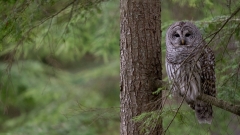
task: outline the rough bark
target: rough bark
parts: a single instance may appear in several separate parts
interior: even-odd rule
[[[121,115],[120,134],[123,135],[139,135],[144,134],[139,127],[141,123],[137,123],[133,121],[134,117],[139,115],[144,112],[155,111],[153,110],[161,109],[162,105],[160,103],[154,106],[150,105],[155,101],[161,99],[161,92],[157,95],[153,95],[152,92],[157,90],[155,83],[155,79],[162,80],[161,63],[161,52],[160,43],[161,39],[160,14],[160,0],[120,0],[120,4],[121,20],[120,24],[121,30],[120,39],[120,46],[121,66],[120,64],[121,87],[120,98],[121,106],[120,117]],[[162,126],[161,122],[154,126],[154,130],[150,130],[148,134],[155,135],[160,135],[162,132]]]

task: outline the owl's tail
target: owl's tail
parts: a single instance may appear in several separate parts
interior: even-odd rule
[[[199,123],[201,124],[204,123],[211,124],[213,116],[213,114],[212,105],[209,104],[199,100],[198,99],[195,103],[195,113]]]

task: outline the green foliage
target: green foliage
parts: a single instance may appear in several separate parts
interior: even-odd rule
[[[0,34],[1,41],[0,64],[1,85],[0,96],[1,106],[0,123],[0,134],[14,135],[18,134],[55,135],[74,135],[78,134],[85,135],[91,135],[98,134],[113,135],[118,134],[119,124],[119,100],[118,102],[119,88],[119,60],[117,59],[119,47],[118,12],[117,4],[113,2],[99,4],[102,0],[93,0],[75,1],[75,3],[67,7],[65,6],[72,1],[30,1],[29,5],[25,5],[24,1],[8,1],[1,3],[1,7],[5,5],[7,7],[0,10],[7,15],[9,24],[6,28],[4,24],[0,24],[0,28],[4,28]],[[12,14],[11,7],[18,7],[27,6],[23,11]],[[108,10],[112,11],[110,15]],[[72,8],[75,11],[71,12]],[[104,65],[103,59],[106,63]]]
[[[9,118],[0,119],[2,129],[9,134],[15,134],[19,133],[24,134],[37,134],[41,135],[46,134],[57,134],[55,135],[76,134],[81,133],[81,135],[97,134],[118,127],[118,108],[109,108],[109,106],[118,106],[119,102],[116,100],[112,100],[112,98],[117,99],[119,94],[118,90],[118,82],[114,81],[118,75],[119,70],[113,70],[119,66],[119,62],[117,61],[105,64],[94,66],[91,68],[82,69],[82,71],[76,73],[72,73],[54,69],[40,63],[31,61],[23,61],[13,65],[9,75],[1,73],[3,80],[4,87],[1,89],[1,101],[4,106],[8,108],[8,114],[1,114],[2,118],[8,116]],[[3,69],[6,65],[2,63],[2,67]],[[10,74],[11,79],[8,79]],[[9,86],[8,89],[4,86]],[[1,110],[2,113],[5,110]],[[20,112],[17,114],[13,113]]]
[[[141,127],[141,131],[139,131],[147,135],[150,134],[150,130],[154,129],[155,127],[155,126],[159,125],[162,121],[161,120],[161,115],[160,111],[153,111],[151,112],[145,112],[141,114],[140,115],[133,118],[134,123],[135,122],[139,122],[141,124],[140,129]]]
[[[238,118],[235,116],[231,116],[231,114],[225,111],[218,108],[214,107],[214,117],[213,121],[211,125],[207,124],[200,124],[198,123],[196,118],[195,117],[195,112],[183,103],[183,104],[177,112],[178,107],[179,109],[179,104],[172,104],[165,108],[165,110],[169,110],[164,117],[163,115],[163,121],[164,129],[167,135],[178,134],[200,135],[204,135],[213,133],[220,134],[233,134],[234,130],[235,130],[233,126],[229,126],[229,121],[230,119],[232,123],[237,123],[237,121],[232,119],[234,119]]]
[[[175,2],[179,3],[181,6],[188,5],[192,7],[196,7],[200,4],[205,4],[207,6],[213,7],[214,4],[213,3],[211,0],[205,0],[201,1],[195,0],[180,0],[182,1],[178,0],[172,0]]]
[[[29,58],[34,59],[43,59],[47,57],[52,57],[62,62],[78,60],[86,54],[90,54],[101,57],[107,62],[111,56],[118,56],[119,44],[119,37],[118,22],[119,20],[117,7],[116,3],[102,4],[101,8],[105,9],[102,13],[98,3],[102,1],[96,0],[90,1],[82,1],[78,4],[76,1],[70,2],[58,1],[38,2],[38,1],[30,3],[30,5],[22,4],[26,6],[22,13],[11,14],[12,16],[5,21],[12,21],[13,23],[6,27],[2,23],[2,27],[5,28],[1,34],[3,34],[1,38],[3,41],[4,50],[0,54],[1,55],[14,52],[15,56],[15,59]],[[113,11],[109,15],[107,9]],[[49,12],[46,17],[45,9]],[[10,12],[5,12],[6,15],[10,14]],[[107,29],[112,29],[115,31],[110,31]],[[45,5],[50,2],[51,4]],[[18,21],[15,21],[15,17]],[[14,35],[8,33],[14,33]],[[113,19],[106,19],[111,18]]]
[[[163,90],[166,90],[166,87],[160,87],[162,88],[159,88],[155,91],[151,93],[157,95]]]
[[[141,131],[145,134],[149,134],[149,130],[151,130],[160,122],[162,117],[163,123],[164,134],[169,135],[175,134],[202,135],[210,135],[211,133],[222,134],[234,134],[234,128],[233,126],[229,126],[229,121],[230,119],[232,123],[237,123],[236,116],[231,116],[231,114],[223,110],[214,107],[214,119],[211,125],[205,124],[199,124],[196,119],[195,116],[195,112],[185,105],[185,102],[182,106],[178,106],[180,105],[176,103],[172,104],[165,104],[165,105],[162,111],[154,111],[140,114],[140,115],[133,118],[134,121],[140,123],[141,127]],[[237,128],[240,128],[238,125]]]
[[[40,38],[36,38],[34,43],[39,43],[36,45],[30,44],[26,44],[24,48],[29,48],[23,51],[23,52],[27,53],[25,56],[33,55],[27,52],[29,51],[40,52],[39,57],[44,57],[52,55],[56,58],[61,61],[74,61],[78,60],[83,56],[87,54],[91,54],[97,57],[103,58],[106,62],[111,56],[118,56],[119,44],[119,40],[118,39],[119,35],[119,31],[116,26],[119,19],[117,13],[113,11],[110,15],[107,10],[105,10],[99,13],[98,9],[90,11],[82,12],[81,14],[74,17],[67,23],[63,24],[55,25],[52,24],[52,26],[48,28],[49,24],[46,24],[41,34]],[[102,8],[111,10],[111,8],[116,7],[116,5],[107,4],[102,6]],[[109,31],[109,29],[115,29],[115,31]],[[58,20],[52,19],[53,23]],[[112,18],[112,20],[106,18]],[[45,47],[46,45],[50,48]],[[44,37],[44,39],[41,38]],[[29,57],[35,57],[31,56]]]

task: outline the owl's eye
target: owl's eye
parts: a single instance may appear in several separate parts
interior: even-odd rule
[[[192,34],[188,33],[184,36],[188,37]]]
[[[173,35],[176,37],[180,37],[180,35],[176,33],[176,34]]]

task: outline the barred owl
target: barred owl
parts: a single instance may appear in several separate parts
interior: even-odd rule
[[[180,21],[182,22],[177,22],[170,26],[166,34],[166,69],[169,79],[172,84],[171,89],[174,95],[178,95],[182,96],[190,107],[194,110],[199,123],[206,123],[211,124],[213,115],[212,105],[208,103],[198,100],[197,96],[202,93],[215,97],[216,95],[214,65],[215,67],[214,55],[211,49],[207,47],[199,30],[193,23],[189,22],[184,22]]]

